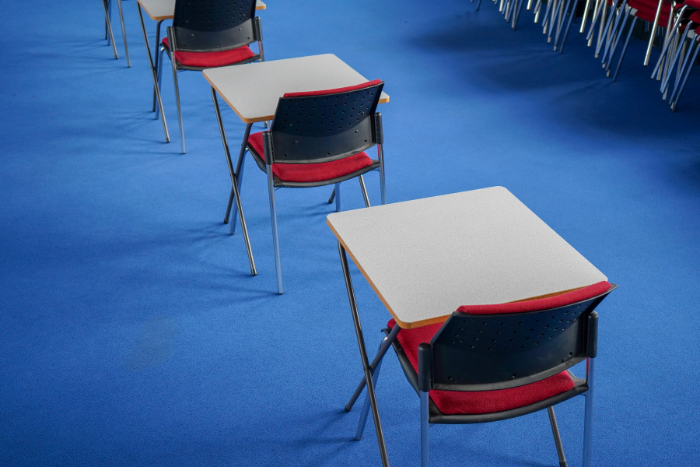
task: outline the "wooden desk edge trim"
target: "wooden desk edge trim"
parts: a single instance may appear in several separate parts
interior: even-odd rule
[[[253,123],[273,120],[275,114],[266,116],[253,118],[246,118],[243,116],[241,114],[221,92],[209,79],[205,72],[208,70],[203,70],[203,75],[212,88],[213,87],[218,94],[229,106],[238,116],[244,123]],[[380,99],[378,103],[385,103],[389,102],[389,96],[385,99]],[[263,61],[258,63],[264,63]]]
[[[327,218],[327,223],[330,228],[338,240],[349,255],[362,274],[396,322],[402,329],[412,329],[434,324],[442,323],[447,320],[452,313],[424,320],[407,323],[398,319],[396,315],[363,268],[356,259],[351,251],[343,241]],[[512,303],[540,299],[553,297],[586,287],[582,286],[562,291],[512,301],[506,303]]]
[[[402,329],[409,329],[446,321],[448,316],[432,318],[428,320],[411,323],[405,323],[398,318],[385,299],[358,261],[357,261],[352,252],[343,241],[328,219],[326,219],[328,225],[336,237],[353,261],[376,294],[389,312],[392,317]]]
[[[203,75],[206,80],[210,85],[217,93],[237,115],[244,123],[253,123],[263,121],[272,120],[273,116],[269,116],[253,119],[248,119],[242,116],[239,112],[214,84],[210,80],[205,72],[208,70],[203,70]]]
[[[137,2],[143,10],[144,10],[151,20],[155,21],[159,21],[173,18],[174,14],[167,15],[163,16],[155,16],[151,14],[146,6],[139,0],[137,0]]]

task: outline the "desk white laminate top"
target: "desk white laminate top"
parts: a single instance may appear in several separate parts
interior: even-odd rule
[[[138,2],[152,20],[158,21],[163,20],[172,19],[174,15],[175,1],[177,0],[138,0]],[[256,0],[256,10],[261,10],[266,9],[266,4],[259,0]]]
[[[368,80],[333,54],[311,56],[208,69],[203,71],[204,77],[245,123],[272,120],[280,97],[289,92],[300,92],[339,88],[364,83]],[[389,96],[382,91],[379,103],[389,102]]]
[[[503,303],[548,295],[579,288],[607,280],[604,275],[506,189],[501,186],[332,214],[327,217],[327,223],[399,325],[403,328],[413,328],[443,321],[461,305],[470,305]]]

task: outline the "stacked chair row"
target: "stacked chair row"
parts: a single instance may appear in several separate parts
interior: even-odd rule
[[[595,57],[601,59],[606,75],[616,80],[627,51],[629,42],[638,20],[644,21],[649,38],[643,61],[645,67],[649,65],[654,43],[660,45],[661,51],[651,77],[661,82],[660,89],[663,100],[668,100],[671,110],[675,111],[700,49],[698,36],[695,31],[700,21],[700,0],[670,1],[666,0],[585,0],[579,32],[586,34],[587,46],[595,46]],[[533,11],[535,23],[541,22],[548,43],[553,43],[554,51],[563,52],[580,0],[494,0],[505,19],[515,31],[523,7]],[[615,56],[620,52],[613,71],[612,66]],[[586,33],[586,25],[590,17],[591,22]]]

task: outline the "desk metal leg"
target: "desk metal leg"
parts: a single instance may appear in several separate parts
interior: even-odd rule
[[[107,0],[103,0],[103,4],[105,12],[105,20],[108,33],[108,40],[111,44],[115,58],[116,60],[118,57],[116,47],[114,40],[110,19],[110,5]]]
[[[377,439],[383,466],[388,467],[389,463],[377,404],[374,386],[372,379],[372,373],[368,359],[358,311],[356,303],[346,254],[342,245],[338,242],[339,253],[347,291],[357,339],[368,391],[367,396],[370,400]]]
[[[160,43],[160,31],[163,20],[157,21],[156,29],[156,33],[154,45],[154,51],[158,51]],[[155,67],[159,75],[160,73],[160,62],[162,62],[162,53],[155,53]],[[153,99],[153,104],[152,111],[157,112],[156,103],[156,89],[154,86]]]
[[[383,340],[373,361],[370,368],[373,373],[382,360],[388,350],[398,334],[400,328],[397,323],[392,329],[388,336]],[[348,412],[352,410],[354,404],[365,388],[366,382],[364,378],[362,378],[351,398],[349,402],[346,404],[345,409]]]
[[[246,147],[252,127],[252,123],[248,123],[246,127],[240,150],[235,173],[237,174],[239,191],[242,187],[243,173],[245,159]],[[225,217],[223,223],[227,224],[231,215],[231,211],[233,207],[233,203],[232,203],[234,194],[232,189],[230,194]],[[230,235],[234,235],[237,218],[237,208],[233,213],[233,217],[230,226]]]
[[[370,404],[369,398],[366,397],[361,411],[360,416],[358,423],[358,427],[356,431],[355,439],[358,441],[362,439],[364,430],[369,412]],[[381,361],[380,361],[373,373],[373,383],[376,389],[376,387],[381,367]]]
[[[122,7],[121,0],[118,0],[118,5],[122,30],[124,43],[126,59],[127,63],[127,67],[130,67],[130,61],[127,42],[124,20]]]
[[[239,194],[237,176],[234,170],[230,155],[229,149],[217,98],[215,89],[212,86],[211,91],[223,144],[232,183],[232,187],[237,208],[240,213],[240,220],[251,270],[251,275],[255,276],[257,273],[244,216]]]
[[[148,57],[154,83],[154,86],[162,119],[166,142],[170,142],[168,130],[159,89],[158,84],[157,76],[150,50],[146,29],[140,4],[137,1],[137,6],[142,28]]]

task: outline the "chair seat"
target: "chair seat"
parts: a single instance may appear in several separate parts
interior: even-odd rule
[[[272,165],[273,174],[281,181],[286,182],[311,183],[316,182],[321,182],[345,176],[363,169],[373,164],[372,159],[364,152],[359,153],[336,161],[319,163],[301,164],[285,163]],[[254,156],[262,162],[264,158],[263,139],[263,131],[249,135],[248,145]]]
[[[567,372],[565,371],[535,383],[515,388],[490,391],[472,392],[465,392],[430,390],[430,397],[435,405],[443,414],[450,415],[462,414],[467,415],[486,414],[507,411],[536,403],[563,393],[574,388],[575,384]],[[411,329],[401,329],[396,337],[407,357],[416,372],[418,371],[418,347],[420,343],[429,343],[434,334],[441,328],[442,323]],[[396,324],[393,319],[388,322],[388,327],[392,328]]]
[[[175,59],[182,65],[197,68],[213,68],[231,65],[248,60],[255,57],[255,53],[247,46],[241,47],[229,50],[216,52],[197,52],[175,51]],[[168,37],[163,39],[162,44],[169,50]]]

